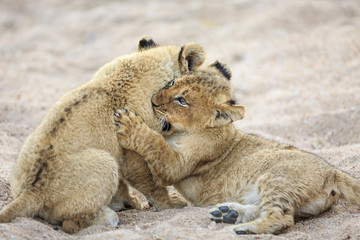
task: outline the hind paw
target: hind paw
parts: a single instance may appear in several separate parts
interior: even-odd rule
[[[260,207],[256,205],[241,205],[243,204],[228,202],[230,203],[224,203],[216,205],[216,207],[212,208],[209,212],[211,220],[216,222],[217,223],[225,223],[232,224],[245,223],[253,220],[257,218],[260,212]]]

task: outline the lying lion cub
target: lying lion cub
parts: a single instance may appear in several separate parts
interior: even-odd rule
[[[335,168],[317,156],[289,146],[238,131],[231,123],[243,117],[245,111],[243,107],[236,105],[232,97],[230,82],[231,71],[226,66],[217,62],[204,70],[188,75],[177,80],[172,87],[163,89],[152,98],[154,108],[168,135],[163,136],[147,127],[140,118],[132,113],[118,111],[115,115],[116,129],[120,143],[124,148],[134,150],[144,157],[158,184],[163,186],[173,184],[184,197],[196,206],[207,206],[217,204],[210,212],[212,221],[237,224],[231,228],[238,234],[249,234],[276,233],[294,224],[294,215],[299,216],[317,215],[328,209],[341,198],[360,206],[360,182],[354,178]]]
[[[144,38],[139,41],[138,52],[116,58],[99,69],[92,80],[73,90],[61,98],[49,111],[40,125],[25,141],[13,170],[10,181],[14,200],[0,211],[0,223],[8,222],[19,216],[40,216],[52,223],[62,223],[64,232],[73,233],[91,224],[99,224],[117,226],[119,217],[113,210],[129,207],[140,208],[139,200],[128,193],[128,182],[144,194],[157,210],[185,206],[186,202],[178,198],[170,199],[166,188],[156,186],[145,163],[136,153],[122,149],[112,128],[113,112],[120,107],[126,107],[140,115],[149,126],[161,130],[153,111],[150,99],[157,91],[174,79],[195,70],[203,63],[205,56],[203,49],[196,43],[188,43],[182,47],[172,46],[157,46],[150,38]]]

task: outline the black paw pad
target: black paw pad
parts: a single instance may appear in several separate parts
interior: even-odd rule
[[[211,218],[211,220],[216,222],[217,223],[221,223],[223,221],[220,219]]]
[[[229,212],[229,208],[226,206],[221,206],[223,207],[219,207],[219,209],[222,213],[226,213]]]
[[[245,231],[236,231],[235,233],[238,235],[244,235],[248,233]]]
[[[236,222],[238,215],[238,213],[236,211],[232,210],[229,213],[223,217],[224,224],[225,223],[234,224]]]
[[[215,211],[210,214],[213,215],[215,217],[221,217],[222,215],[223,214],[219,211]]]

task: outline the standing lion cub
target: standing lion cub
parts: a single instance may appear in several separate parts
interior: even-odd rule
[[[135,114],[118,110],[115,117],[116,129],[120,143],[123,147],[137,152],[145,159],[157,183],[162,186],[174,184],[177,190],[188,200],[197,206],[209,206],[217,204],[210,212],[212,221],[236,224],[230,228],[238,234],[250,234],[277,233],[294,224],[294,215],[303,216],[316,215],[328,209],[340,199],[345,199],[354,204],[360,205],[360,182],[342,171],[336,169],[317,156],[300,150],[291,146],[264,139],[260,137],[242,133],[230,123],[242,118],[245,112],[243,106],[238,106],[232,98],[230,82],[231,73],[227,66],[217,62],[204,70],[194,73],[177,80],[172,87],[163,89],[151,99],[157,116],[161,120],[168,135],[163,136],[152,130]]]
[[[130,195],[126,181],[141,191],[158,210],[176,207],[182,207],[187,204],[180,199],[170,199],[165,187],[156,186],[144,161],[136,153],[122,149],[112,127],[114,110],[121,107],[125,107],[141,116],[148,125],[158,131],[161,127],[154,115],[150,98],[160,89],[176,78],[195,70],[203,63],[205,56],[203,49],[195,43],[189,43],[180,48],[175,46],[157,46],[150,38],[142,38],[138,44],[139,52],[119,57],[104,66],[94,75],[93,79],[63,96],[49,111],[40,125],[25,141],[13,170],[10,181],[14,200],[0,211],[0,223],[8,222],[19,216],[40,216],[52,223],[62,223],[64,232],[73,233],[91,224],[118,225],[118,215],[108,207],[109,203],[115,211],[125,207],[141,207],[138,199]]]

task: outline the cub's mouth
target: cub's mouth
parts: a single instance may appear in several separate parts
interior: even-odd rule
[[[169,131],[170,131],[172,126],[171,125],[168,121],[164,120],[161,120],[162,127],[162,131],[168,132]]]

